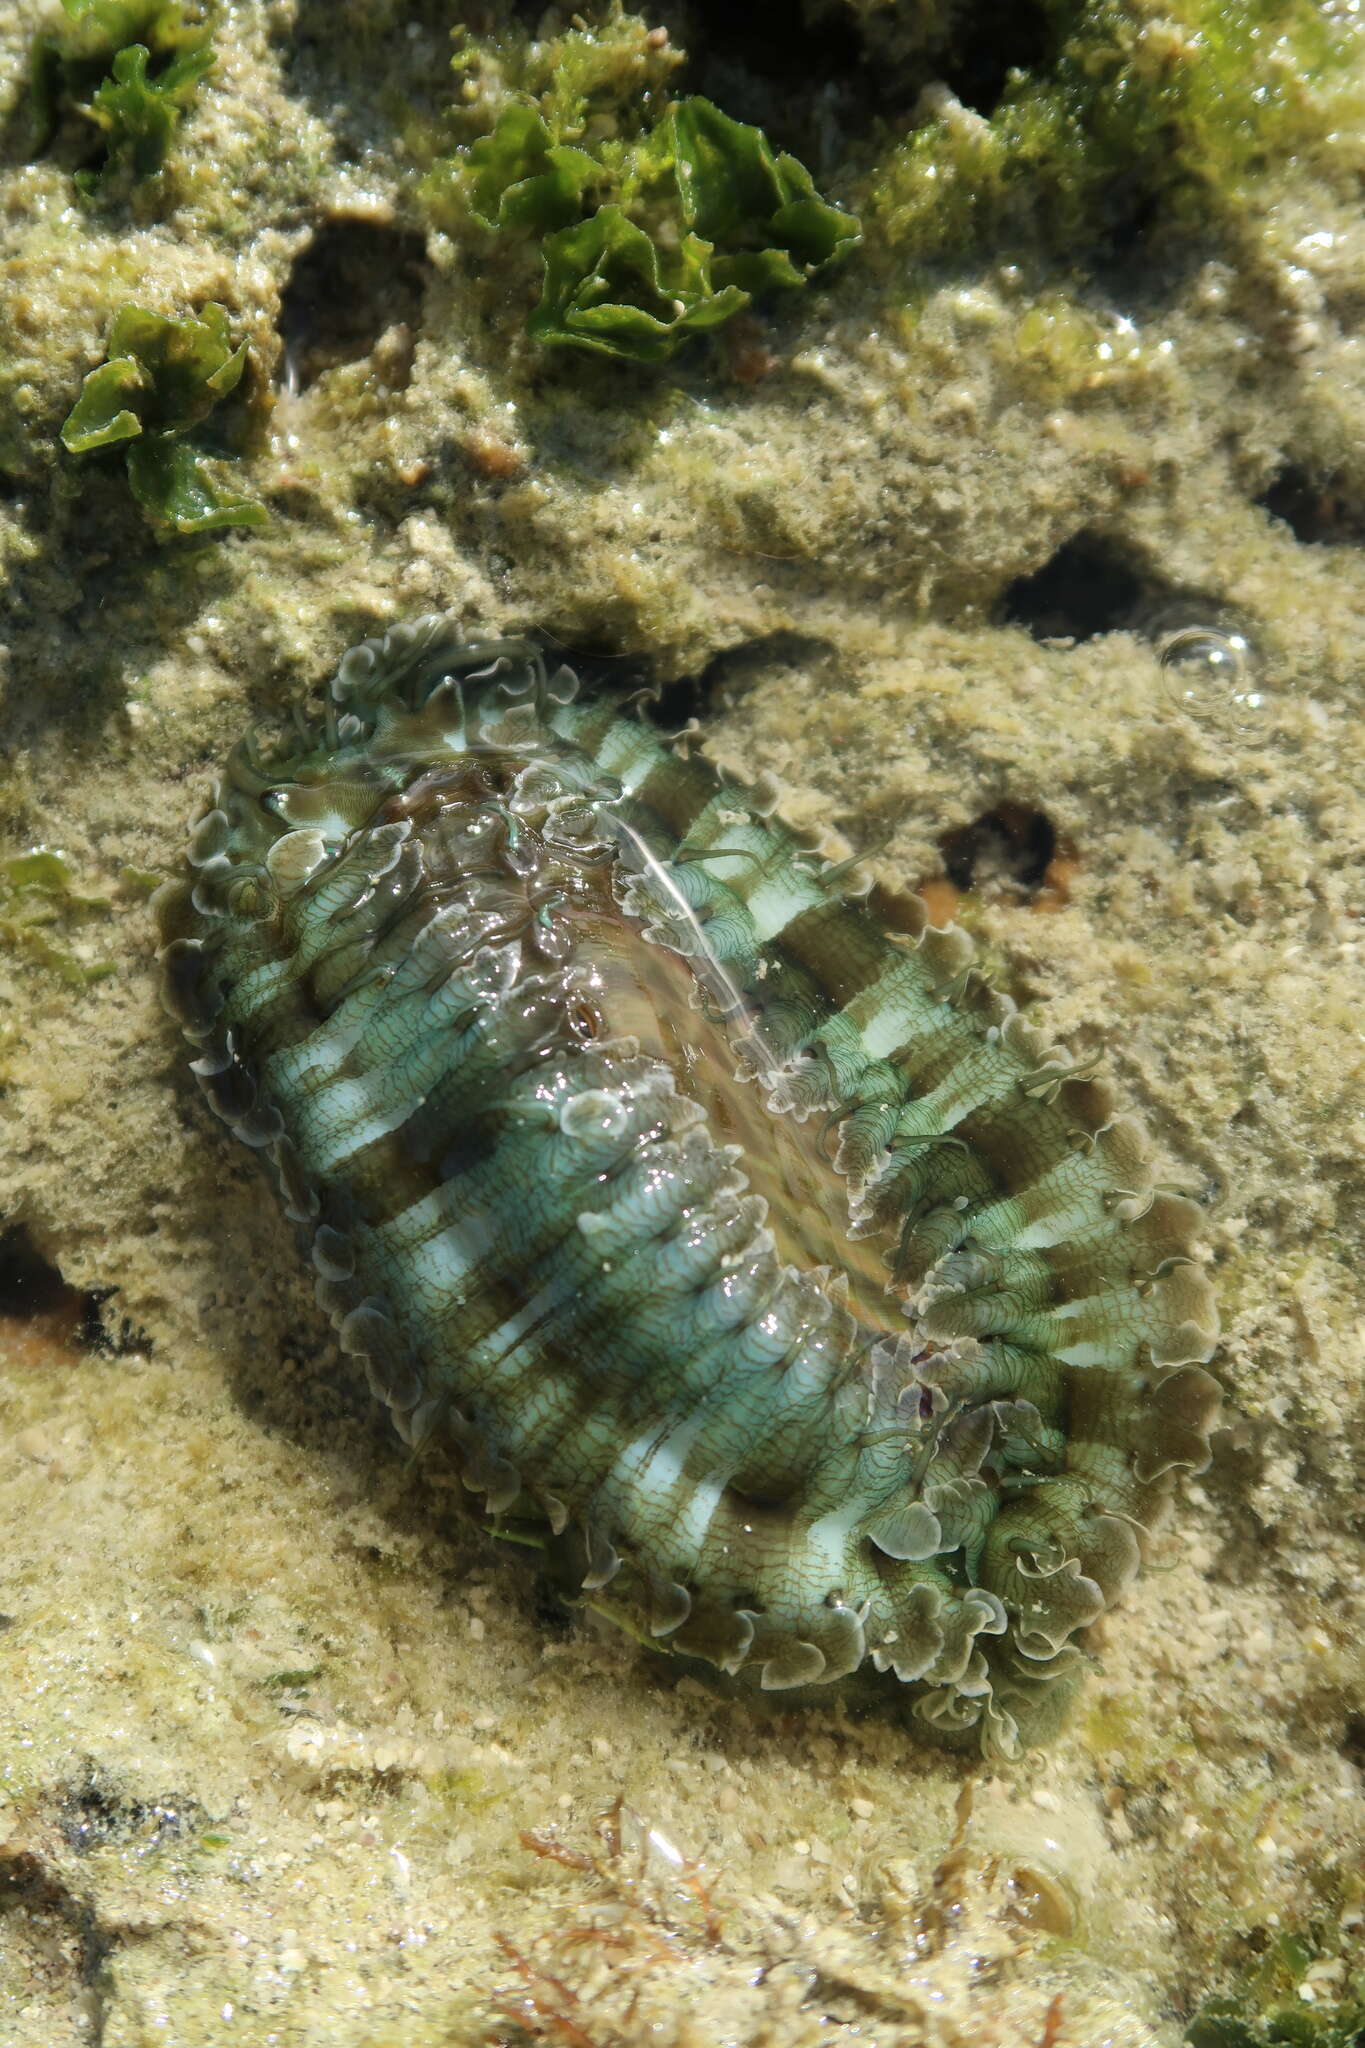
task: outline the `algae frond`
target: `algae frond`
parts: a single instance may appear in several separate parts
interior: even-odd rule
[[[36,848],[0,862],[0,940],[28,953],[60,976],[70,986],[83,989],[113,973],[113,963],[84,959],[63,940],[70,927],[109,909],[107,898],[78,889],[63,855],[45,848]]]
[[[84,379],[80,395],[60,429],[67,452],[80,456],[123,444],[132,497],[157,529],[193,535],[232,526],[260,526],[268,517],[262,505],[227,488],[215,478],[206,459],[211,451],[192,433],[239,383],[246,364],[248,343],[230,347],[228,317],[224,307],[209,303],[197,317],[170,318],[133,306],[123,307],[112,324],[105,361]]]
[[[121,172],[139,181],[160,171],[180,116],[194,99],[200,79],[216,62],[208,28],[192,19],[179,0],[61,0],[69,21],[36,39],[30,57],[31,99],[36,146],[44,150],[68,115],[102,132],[102,148],[97,163],[75,171],[76,186],[87,199],[102,195]]]
[[[1322,1959],[1315,1944],[1302,1933],[1283,1932],[1275,1938],[1241,1992],[1207,2001],[1191,2022],[1184,2037],[1188,2048],[1358,2048],[1365,2035],[1365,1970],[1358,1969],[1348,1982],[1341,1962],[1330,1964],[1322,1974]]]
[[[629,139],[596,134],[586,114],[588,92],[557,79],[536,105],[518,98],[504,103],[493,128],[444,165],[424,189],[439,209],[452,193],[473,222],[490,231],[520,231],[543,235],[543,289],[527,327],[545,346],[575,348],[642,363],[662,363],[691,335],[720,327],[759,296],[799,288],[829,272],[861,239],[857,219],[821,198],[807,169],[791,155],[774,152],[761,128],[734,120],[701,95],[679,101]]]
[[[917,261],[968,260],[988,246],[1081,252],[1160,224],[1222,237],[1235,233],[1248,193],[1268,164],[1319,145],[1324,131],[1321,95],[1337,88],[1350,92],[1347,26],[1309,0],[1178,0],[1158,14],[1134,0],[1042,0],[1047,52],[1038,64],[1009,71],[1001,98],[988,115],[964,105],[944,86],[930,87],[921,98],[919,126],[891,147],[869,185],[866,214],[879,239]]]

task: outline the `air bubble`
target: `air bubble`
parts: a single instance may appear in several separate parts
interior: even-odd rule
[[[1163,697],[1170,708],[1213,730],[1251,735],[1263,729],[1271,698],[1264,688],[1258,651],[1245,624],[1232,615],[1166,608],[1145,626],[1159,663]]]

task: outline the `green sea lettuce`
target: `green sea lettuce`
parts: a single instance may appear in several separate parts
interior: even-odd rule
[[[46,148],[64,115],[71,113],[102,131],[105,151],[99,164],[75,172],[77,187],[85,197],[95,196],[122,171],[139,180],[160,170],[181,114],[194,98],[199,80],[215,61],[208,28],[192,20],[179,0],[61,0],[69,23],[36,39],[30,61],[31,100],[37,149]]]
[[[75,886],[68,863],[58,852],[39,847],[0,862],[0,941],[27,952],[73,987],[84,988],[114,973],[110,962],[84,960],[61,940],[68,928],[110,908],[106,897],[83,892]]]
[[[547,231],[565,227],[581,216],[585,192],[602,179],[601,169],[591,156],[576,147],[554,144],[549,128],[537,110],[514,101],[503,108],[492,133],[470,146],[467,158],[471,174],[468,207],[475,220],[489,229],[525,227]]]
[[[154,525],[187,535],[233,526],[260,526],[268,517],[263,506],[226,488],[214,475],[208,451],[190,435],[240,382],[247,358],[247,342],[231,347],[227,312],[221,305],[207,304],[199,315],[176,319],[131,306],[119,310],[110,332],[106,360],[85,378],[78,399],[60,429],[63,443],[70,454],[82,456],[125,442],[128,481],[135,500]]]
[[[504,105],[491,133],[468,146],[463,157],[465,205],[471,218],[490,231],[520,230],[543,236],[544,287],[527,327],[546,346],[571,347],[646,364],[661,364],[694,334],[718,328],[761,294],[798,289],[831,269],[861,239],[858,220],[821,198],[807,169],[792,156],[774,153],[761,129],[732,119],[699,95],[676,104],[633,140],[605,139],[588,148],[565,138],[563,121],[520,99]]]
[[[642,363],[664,362],[687,336],[719,326],[749,302],[749,294],[732,284],[717,291],[711,279],[710,245],[693,234],[685,235],[676,253],[666,261],[649,235],[629,220],[618,205],[605,205],[588,219],[548,236],[544,245],[545,279],[541,300],[529,318],[529,331],[545,345],[570,346]]]
[[[691,232],[712,244],[717,254],[712,269],[718,287],[734,285],[751,294],[802,286],[831,267],[854,247],[861,236],[857,219],[820,198],[807,169],[790,154],[775,154],[761,128],[734,120],[701,95],[679,102],[668,118],[668,128],[683,219]]]
[[[137,43],[120,50],[113,58],[112,73],[94,93],[89,114],[108,136],[105,161],[101,169],[76,172],[77,187],[88,196],[98,190],[109,175],[125,168],[136,178],[149,177],[161,168],[181,112],[193,99],[199,78],[214,64],[214,53],[205,45],[185,51],[156,76],[148,77],[149,50]]]

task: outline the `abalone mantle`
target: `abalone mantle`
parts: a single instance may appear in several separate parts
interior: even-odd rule
[[[192,1066],[214,1110],[268,1163],[315,1266],[318,1299],[411,1444],[443,1436],[491,1515],[534,1530],[574,1586],[657,1641],[774,1689],[825,1685],[870,1666],[941,1733],[971,1731],[1007,1754],[1068,1688],[1085,1628],[1120,1594],[1178,1469],[1202,1469],[1218,1392],[1202,1368],[1217,1340],[1210,1288],[1189,1250],[1199,1211],[1152,1184],[1140,1130],[975,977],[961,933],[890,933],[748,796],[612,702],[586,698],[526,640],[479,639],[433,616],[352,649],[331,684],[323,724],[269,765],[244,741],[192,832],[188,879],[158,898],[167,1004],[200,1051]]]

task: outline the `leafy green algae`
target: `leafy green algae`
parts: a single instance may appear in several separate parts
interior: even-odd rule
[[[721,325],[749,303],[749,295],[733,285],[719,290],[713,284],[710,246],[695,235],[685,235],[674,252],[664,255],[645,231],[630,221],[619,205],[603,205],[592,217],[547,237],[544,246],[544,283],[541,299],[528,320],[528,331],[546,346],[568,346],[649,364],[667,360],[686,337]]]
[[[70,927],[108,909],[108,898],[83,892],[75,886],[68,864],[60,854],[40,847],[0,862],[0,940],[24,950],[60,976],[70,986],[82,989],[114,973],[110,962],[89,962],[80,958],[63,940]]]
[[[471,145],[466,155],[469,169],[468,208],[476,223],[490,230],[516,227],[549,230],[567,226],[580,215],[586,190],[604,181],[603,167],[587,152],[568,145],[556,145],[545,121],[536,109],[515,101],[504,108],[492,133]]]
[[[472,220],[490,231],[519,230],[543,235],[543,288],[527,328],[544,346],[576,348],[642,363],[664,362],[689,336],[719,327],[762,294],[799,288],[828,272],[861,239],[858,221],[820,196],[807,169],[793,156],[774,152],[760,128],[734,120],[703,96],[686,97],[623,141],[620,132],[594,137],[587,112],[591,92],[586,75],[575,85],[558,76],[536,106],[519,99],[503,104],[492,132],[474,141],[444,170]]]
[[[450,67],[466,92],[490,89],[536,104],[556,141],[579,140],[591,131],[597,154],[607,161],[620,156],[654,123],[668,103],[667,79],[683,60],[682,53],[657,37],[640,15],[626,13],[617,3],[590,25],[584,21],[557,36],[535,37],[511,20],[475,39],[464,28],[452,31],[458,43]]]
[[[265,507],[224,487],[214,476],[206,460],[209,451],[191,434],[239,383],[247,361],[247,342],[230,347],[228,317],[223,306],[209,303],[198,316],[175,319],[127,305],[116,315],[110,332],[106,360],[85,378],[80,394],[62,426],[61,439],[69,453],[81,456],[123,443],[132,496],[155,527],[181,534],[195,534],[233,526],[257,527],[266,521]]]
[[[199,80],[215,61],[207,28],[191,19],[180,0],[61,0],[69,24],[37,38],[30,57],[31,97],[38,148],[44,148],[68,113],[103,131],[102,161],[75,174],[78,189],[87,197],[99,196],[121,171],[138,180],[160,171],[178,121],[195,96]]]
[[[857,220],[820,198],[808,170],[790,154],[775,154],[760,128],[731,119],[704,97],[692,95],[672,109],[664,127],[665,147],[677,181],[682,217],[689,231],[715,246],[717,282],[723,288],[736,286],[750,295],[801,286],[825,273],[855,246],[861,236]]]
[[[1310,1975],[1317,1951],[1301,1934],[1282,1933],[1273,1941],[1242,1994],[1209,2000],[1190,2023],[1185,2038],[1188,2048],[1358,2048],[1365,2039],[1365,1973],[1359,1974],[1342,1997],[1328,1996],[1314,1986]]]
[[[140,44],[121,49],[113,58],[111,74],[94,93],[90,105],[91,116],[107,135],[105,163],[101,170],[76,172],[77,187],[89,195],[99,189],[108,175],[125,167],[137,178],[149,177],[161,168],[181,112],[193,97],[199,77],[213,64],[213,53],[204,46],[186,52],[158,74],[149,75],[150,52]]]
[[[1325,130],[1318,89],[1354,91],[1347,78],[1349,28],[1311,0],[1175,0],[1158,15],[1139,0],[1040,0],[1047,28],[1045,57],[1035,67],[1010,71],[999,104],[985,117],[941,91],[929,101],[929,118],[886,155],[870,182],[867,213],[878,238],[920,261],[971,258],[988,244],[1085,250],[1156,221],[1217,232],[1235,228],[1250,186],[1270,161],[1315,146]]]

